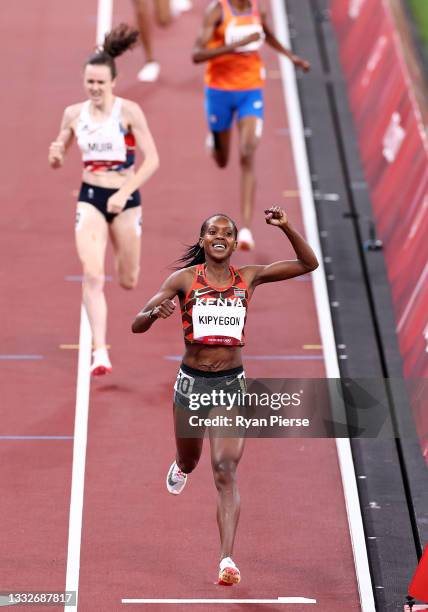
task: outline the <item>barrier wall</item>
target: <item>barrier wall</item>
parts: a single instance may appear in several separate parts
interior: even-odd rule
[[[371,193],[378,234],[384,243],[384,253],[393,297],[400,348],[403,357],[405,377],[415,379],[428,377],[428,144],[420,112],[412,92],[410,78],[388,0],[331,0],[331,16],[338,40],[341,62],[347,80],[349,100],[351,105],[366,177]],[[428,459],[428,405],[424,411],[417,410],[415,415],[424,453]]]

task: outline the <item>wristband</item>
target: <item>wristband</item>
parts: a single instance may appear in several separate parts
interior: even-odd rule
[[[150,319],[154,319],[155,321],[158,317],[157,316],[153,314],[156,307],[154,307],[154,309],[153,307],[149,313],[148,314],[148,318]]]

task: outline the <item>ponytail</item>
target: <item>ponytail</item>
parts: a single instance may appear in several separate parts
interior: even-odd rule
[[[178,266],[174,268],[177,270],[205,263],[205,253],[204,248],[200,246],[199,241],[192,246],[188,246],[182,257],[175,261],[176,264],[184,264]]]
[[[194,245],[188,246],[182,257],[175,261],[176,264],[185,264],[177,266],[173,269],[178,270],[205,263],[205,253],[204,248],[200,245],[199,240]],[[210,221],[214,218],[225,218],[232,224],[236,240],[237,236],[237,228],[235,222],[227,215],[220,213],[211,216],[204,221],[200,230],[200,238],[202,238],[205,234]]]
[[[116,64],[114,59],[133,47],[136,43],[139,36],[139,32],[131,28],[126,24],[122,23],[105,35],[103,45],[96,50],[88,59],[85,65],[106,65],[110,68],[112,79],[116,79],[117,73]]]

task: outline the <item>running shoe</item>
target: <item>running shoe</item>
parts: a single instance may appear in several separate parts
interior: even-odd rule
[[[239,583],[241,578],[239,570],[233,561],[230,557],[226,557],[221,560],[218,580],[218,584],[224,586],[231,586]]]
[[[251,231],[247,228],[241,228],[238,233],[237,239],[238,243],[238,248],[242,250],[247,251],[254,249],[255,243]]]
[[[153,61],[146,63],[140,71],[138,72],[137,79],[142,82],[154,82],[158,79],[160,71],[160,63]]]
[[[170,7],[171,15],[174,17],[178,17],[182,12],[186,12],[191,10],[193,5],[192,4],[191,0],[170,0]]]
[[[180,469],[175,461],[174,461],[169,470],[167,476],[166,480],[166,484],[168,491],[172,494],[177,495],[181,493],[184,488],[186,484],[187,479],[187,475]]]
[[[91,366],[90,371],[93,376],[97,376],[104,375],[112,371],[112,365],[110,361],[108,353],[107,348],[103,347],[93,351],[93,361]]]
[[[212,154],[214,150],[214,137],[212,132],[209,132],[206,137],[205,142],[205,149],[207,153],[207,154],[212,155]]]

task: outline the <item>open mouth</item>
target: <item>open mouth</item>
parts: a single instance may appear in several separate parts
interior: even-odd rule
[[[226,246],[223,244],[214,244],[213,247],[216,250],[226,250]]]

